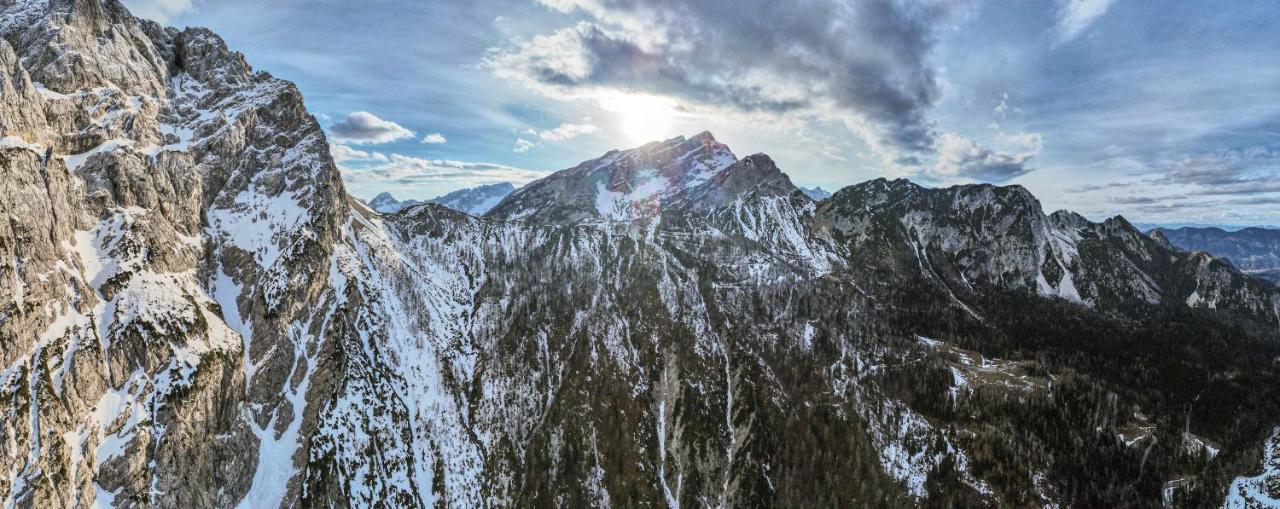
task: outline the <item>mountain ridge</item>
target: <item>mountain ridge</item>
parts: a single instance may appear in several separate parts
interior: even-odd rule
[[[366,202],[372,208],[382,213],[394,213],[410,207],[428,203],[437,203],[452,209],[474,215],[483,215],[495,206],[504,198],[515,190],[515,186],[511,183],[503,182],[461,189],[426,200],[398,200],[389,192],[383,192]]]
[[[739,158],[707,132],[609,153],[519,189],[482,218],[430,203],[383,215],[346,193],[325,136],[295,86],[252,68],[208,29],[177,30],[134,19],[117,0],[0,1],[0,117],[5,129],[0,146],[0,274],[0,427],[8,438],[0,453],[0,498],[17,507],[541,506],[740,505],[820,506],[1157,505],[1170,485],[1177,501],[1195,505],[1266,499],[1275,459],[1280,381],[1271,360],[1280,356],[1276,294],[1214,258],[1172,250],[1117,217],[1098,224],[1064,211],[1047,214],[1025,188],[981,185],[939,189],[880,179],[843,189],[819,203],[805,195],[767,155]]]
[[[1252,275],[1280,284],[1280,229],[1257,227],[1251,227],[1233,231],[1227,231],[1220,228],[1198,228],[1184,227],[1175,229],[1156,228],[1150,232],[1152,236],[1159,235],[1173,245],[1189,251],[1204,251],[1228,260],[1238,268]]]

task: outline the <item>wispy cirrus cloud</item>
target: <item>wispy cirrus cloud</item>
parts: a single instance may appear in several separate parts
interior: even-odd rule
[[[1280,153],[1262,146],[1256,146],[1243,149],[1229,149],[1210,154],[1203,154],[1185,158],[1166,170],[1160,177],[1153,179],[1153,183],[1191,186],[1193,194],[1206,195],[1244,195],[1280,193]]]
[[[1114,2],[1114,0],[1058,0],[1057,27],[1060,41],[1067,41],[1076,37],[1097,20],[1104,15]]]

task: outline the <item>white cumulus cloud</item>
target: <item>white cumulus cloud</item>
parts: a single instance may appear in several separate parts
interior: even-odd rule
[[[376,144],[387,143],[413,137],[414,132],[403,127],[393,121],[382,119],[371,113],[364,111],[357,111],[349,114],[342,120],[330,126],[330,131],[336,140],[342,143],[365,144]]]

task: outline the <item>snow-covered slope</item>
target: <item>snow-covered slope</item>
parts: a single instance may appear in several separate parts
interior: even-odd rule
[[[1168,390],[1239,390],[1230,383],[1258,383],[1215,402],[1237,403],[1242,422],[1274,424],[1266,362],[1276,296],[1219,261],[1170,251],[1116,219],[1098,225],[1066,212],[1046,216],[1025,189],[984,186],[928,189],[904,182],[875,181],[843,190],[819,204],[796,188],[768,156],[738,158],[708,133],[617,151],[527,185],[478,218],[485,203],[422,204],[384,215],[346,194],[324,136],[293,85],[256,71],[207,29],[169,29],[131,17],[117,0],[0,1],[0,361],[0,497],[7,507],[590,506],[728,506],[1045,505],[1095,502],[1080,473],[1096,469],[1124,495],[1157,501],[1159,481],[1206,465],[1175,450],[1138,456],[1114,441],[1117,415],[1141,407],[1161,433],[1182,420],[1184,404],[1140,399],[1088,366],[1034,361],[1037,351],[1008,350],[1009,360],[951,344],[1008,334],[996,324],[961,322],[948,338],[921,340],[918,328],[946,328],[957,309],[993,317],[978,297],[1030,290],[1025,299],[1072,303],[1034,317],[1048,324],[1091,306],[1114,314],[1087,315],[1137,339],[1145,338],[1141,313],[1161,304],[1226,331],[1208,355],[1188,345],[1185,360],[1221,359],[1232,371],[1191,372]],[[1253,431],[1211,429],[1226,458],[1257,445]],[[1087,438],[1110,464],[1086,465],[1074,456]],[[1044,413],[1040,422],[1018,420],[1028,407]],[[1228,486],[1206,483],[1204,493],[1223,493]]]
[[[624,151],[614,150],[597,159],[591,160],[528,184],[510,195],[489,212],[488,216],[500,220],[517,219],[541,223],[571,224],[588,223],[625,223],[648,222],[668,211],[722,205],[737,199],[735,194],[762,183],[785,194],[796,189],[788,181],[775,183],[769,180],[781,175],[771,163],[757,166],[756,161],[739,161],[728,147],[716,141],[708,131],[689,138],[679,137]]]
[[[1280,428],[1277,428],[1264,444],[1261,472],[1256,475],[1238,477],[1230,485],[1224,508],[1229,509],[1242,509],[1276,507],[1280,506]]]

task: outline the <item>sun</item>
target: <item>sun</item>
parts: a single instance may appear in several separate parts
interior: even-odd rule
[[[601,107],[616,116],[619,131],[632,143],[643,143],[651,141],[665,139],[674,135],[672,131],[676,114],[674,106],[670,100],[650,95],[632,94],[617,94],[601,100]]]

